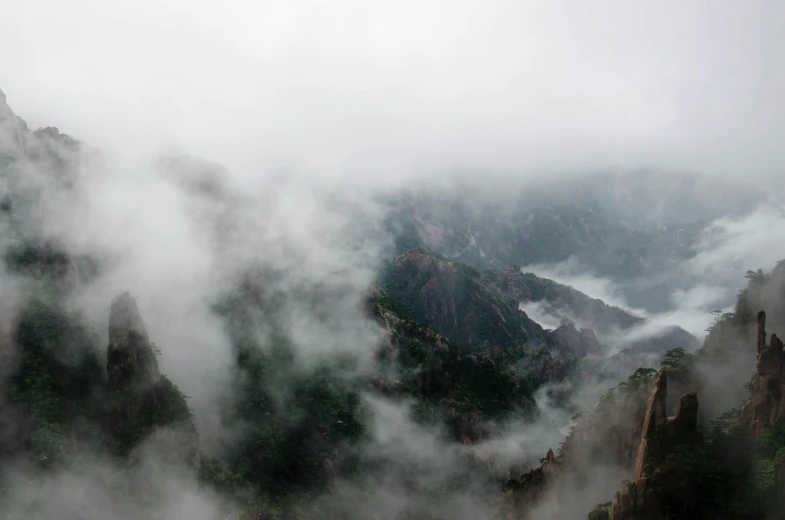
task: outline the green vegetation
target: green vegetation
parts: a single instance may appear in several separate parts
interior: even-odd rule
[[[76,450],[67,438],[79,420],[98,420],[103,412],[101,393],[103,382],[103,369],[94,341],[77,320],[58,305],[33,299],[25,308],[19,317],[14,339],[18,347],[18,363],[16,371],[9,380],[9,392],[32,435],[27,439],[21,439],[39,465],[47,467],[60,464],[73,463]],[[15,453],[19,446],[11,445],[3,448]]]
[[[587,520],[611,520],[610,509],[611,503],[605,503],[603,504],[598,504],[588,515]]]

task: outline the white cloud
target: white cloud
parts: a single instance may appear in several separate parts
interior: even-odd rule
[[[93,143],[118,147],[173,141],[194,148],[248,176],[279,167],[295,167],[325,174],[348,171],[355,175],[384,176],[457,167],[516,171],[533,167],[585,169],[588,164],[671,166],[748,175],[760,173],[776,174],[782,161],[783,105],[780,94],[785,76],[777,66],[785,52],[778,26],[784,9],[776,3],[742,3],[624,2],[528,2],[496,1],[422,2],[299,1],[280,3],[234,0],[221,4],[177,0],[120,2],[30,0],[5,6],[0,28],[0,45],[9,51],[0,57],[0,82],[16,108],[35,124],[54,124]]]

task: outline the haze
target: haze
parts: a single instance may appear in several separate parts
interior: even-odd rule
[[[775,176],[783,159],[785,68],[785,5],[778,2],[625,2],[419,1],[262,2],[150,1],[31,0],[4,5],[0,25],[0,82],[15,110],[35,126],[53,125],[96,146],[127,152],[174,145],[224,164],[246,176],[279,169],[389,181],[405,176],[458,168],[512,172],[641,166],[687,169],[734,175]]]

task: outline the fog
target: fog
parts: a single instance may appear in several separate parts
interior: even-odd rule
[[[217,448],[233,438],[216,420],[233,364],[228,337],[209,307],[249,273],[275,271],[278,277],[264,287],[277,306],[271,313],[292,342],[298,367],[304,371],[325,360],[350,357],[357,373],[365,374],[385,333],[365,312],[365,300],[391,239],[380,232],[386,208],[375,197],[423,181],[444,182],[456,171],[476,179],[492,173],[503,190],[505,178],[539,180],[561,174],[643,167],[700,172],[765,184],[780,173],[785,135],[784,8],[776,3],[640,2],[234,2],[29,1],[2,6],[0,25],[0,85],[14,111],[33,127],[53,126],[89,144],[92,150],[79,158],[80,189],[66,195],[48,185],[51,166],[29,163],[18,171],[22,190],[42,197],[31,222],[37,233],[63,240],[73,252],[99,256],[107,268],[70,301],[105,341],[110,298],[127,289],[136,296],[152,340],[161,347],[161,368],[190,396],[204,449]],[[414,423],[409,405],[366,394],[363,399],[372,416],[371,441],[365,456],[385,463],[364,482],[339,482],[322,506],[331,511],[391,519],[433,508],[431,492],[473,471],[465,451],[491,465],[535,464],[549,447],[556,448],[571,424],[571,417],[541,390],[536,396],[541,423],[509,423],[502,435],[466,451],[443,440],[443,432]],[[781,207],[763,206],[747,216],[719,219],[707,228],[694,257],[665,274],[677,280],[666,312],[629,304],[624,286],[569,263],[526,267],[649,319],[646,326],[627,337],[648,335],[674,323],[699,336],[712,319],[708,310],[730,306],[745,270],[768,266],[785,256]],[[54,498],[42,504],[29,489],[19,491],[4,512],[12,519],[32,509],[43,519],[77,510],[86,518],[136,518],[133,505],[117,502],[112,466],[91,460],[83,473],[66,472],[31,480]],[[183,476],[162,476],[161,518],[220,518],[233,508]],[[438,514],[467,519],[491,516],[487,483],[481,479],[441,502]],[[208,188],[190,185],[178,162],[161,162],[182,152],[218,162],[229,170],[198,161],[184,166],[186,176],[204,173]],[[21,281],[3,274],[3,321],[13,314]],[[572,404],[586,410],[611,383],[583,386]],[[611,466],[597,487],[615,490],[619,469]],[[106,475],[98,494],[86,501],[84,492]],[[0,140],[3,149],[18,145],[6,132]],[[270,331],[261,326],[257,332],[265,349]],[[27,470],[13,467],[12,477],[28,478]]]
[[[165,143],[185,146],[248,176],[279,168],[307,170],[315,175],[350,175],[365,182],[392,182],[403,176],[456,168],[513,172],[570,169],[584,171],[590,166],[660,166],[748,176],[775,176],[780,170],[785,124],[782,99],[785,9],[777,2],[528,2],[239,2],[118,2],[33,0],[6,4],[0,24],[0,85],[33,125],[54,125],[93,144],[127,151]]]
[[[697,337],[702,338],[714,319],[712,311],[730,312],[735,304],[738,292],[746,286],[744,273],[761,269],[767,271],[785,256],[785,241],[781,236],[785,227],[785,209],[777,204],[763,203],[749,213],[736,218],[726,217],[709,223],[701,232],[697,241],[692,247],[693,256],[657,275],[621,281],[598,275],[574,257],[556,264],[524,266],[523,270],[573,287],[588,295],[647,319],[647,324],[635,331],[641,337],[667,326],[678,325]],[[667,308],[654,310],[629,303],[628,294],[656,290],[668,290]]]

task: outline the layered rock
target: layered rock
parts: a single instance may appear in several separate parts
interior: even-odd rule
[[[195,472],[200,466],[199,446],[197,433],[185,399],[173,383],[160,373],[154,348],[149,338],[136,304],[130,293],[124,293],[112,302],[110,315],[107,365],[109,401],[108,427],[121,455],[132,455],[142,446],[147,450],[154,450],[157,459],[169,465],[182,466]]]
[[[785,418],[785,402],[782,398],[785,391],[785,382],[782,376],[785,354],[782,341],[775,334],[771,334],[768,346],[766,342],[766,315],[764,311],[760,311],[757,316],[757,349],[756,372],[749,385],[750,393],[750,398],[742,409],[742,420],[747,421],[755,435],[759,437],[767,427],[780,419]]]
[[[611,508],[611,516],[613,520],[639,520],[664,518],[659,507],[658,489],[655,481],[658,470],[652,462],[654,458],[661,460],[677,444],[694,441],[699,434],[697,430],[698,408],[697,393],[693,391],[685,394],[680,399],[678,412],[675,417],[668,418],[666,413],[667,385],[665,371],[661,371],[648,402],[640,442],[633,480],[622,482],[620,489],[614,496]]]

